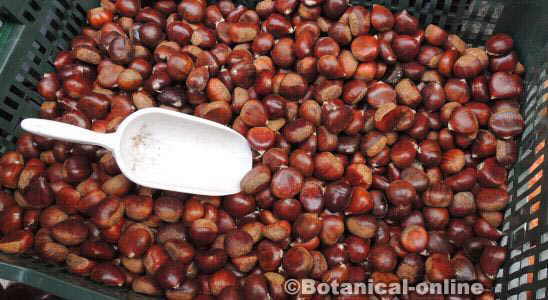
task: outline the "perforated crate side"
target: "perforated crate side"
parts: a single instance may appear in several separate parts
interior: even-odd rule
[[[15,256],[0,253],[0,278],[6,278],[15,281],[21,282],[67,299],[88,300],[154,300],[159,298],[151,297],[135,293],[126,288],[122,288],[110,287],[93,282],[89,278],[76,275],[67,271],[65,266],[45,262],[37,257],[26,254]]]
[[[57,0],[39,1],[40,5],[33,22],[23,22],[13,16],[24,15],[25,7],[35,7],[34,4],[21,5],[19,13],[11,7],[13,3],[32,3],[36,1],[10,1],[2,2],[2,19],[4,24],[0,29],[0,152],[12,148],[16,137],[19,133],[18,126],[22,117],[32,116],[38,111],[41,100],[39,95],[35,90],[36,85],[44,73],[52,71],[53,67],[52,63],[57,52],[63,49],[67,49],[71,38],[79,32],[81,26],[85,21],[85,10],[91,6],[97,6],[97,1],[83,1],[75,3],[68,0]],[[6,7],[10,8],[10,13],[6,13]]]
[[[0,153],[13,148],[16,137],[20,132],[19,125],[22,118],[35,115],[42,100],[35,90],[36,85],[44,73],[53,71],[53,61],[58,52],[69,48],[71,39],[81,31],[81,27],[86,23],[86,10],[99,5],[97,0],[40,0],[41,12],[28,19],[23,18],[27,5],[26,0],[8,1],[7,6],[4,1],[0,5],[0,17],[4,24],[0,29]],[[0,254],[0,278],[22,282],[68,299],[97,300],[133,299],[142,300],[152,299],[125,289],[110,288],[93,282],[86,278],[70,274],[65,267],[47,263],[40,259],[31,255],[16,256]]]
[[[508,256],[506,262],[498,272],[495,290],[499,298],[512,300],[523,299],[545,299],[547,294],[548,280],[547,276],[548,254],[548,236],[546,194],[548,181],[544,174],[547,170],[545,160],[548,149],[546,145],[546,102],[548,98],[548,64],[533,67],[527,74],[525,104],[522,110],[526,121],[526,125],[519,151],[519,160],[511,171],[509,186],[511,197],[508,207],[505,213],[502,230],[505,234],[500,245],[508,248]]]
[[[391,8],[394,12],[406,9],[413,15],[418,17],[421,25],[435,24],[453,33],[457,34],[461,37],[468,43],[474,45],[483,44],[492,33],[504,7],[504,0],[367,0],[363,1],[357,0],[352,0],[352,4],[362,4],[369,8],[374,4],[381,4]]]
[[[31,23],[35,21],[40,18],[41,11],[46,5],[45,1],[39,0],[23,0],[17,1],[9,0],[5,0],[0,3],[0,16],[5,20],[22,24]]]

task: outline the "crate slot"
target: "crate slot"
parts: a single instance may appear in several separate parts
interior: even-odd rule
[[[6,138],[6,137],[10,135],[4,130],[5,129],[0,128],[0,137]]]
[[[547,269],[545,268],[543,269],[538,272],[538,276],[537,280],[543,280],[547,278]]]
[[[542,261],[548,260],[548,249],[546,250],[545,250],[541,252],[540,251],[539,258],[539,262],[544,262]]]
[[[542,289],[538,289],[536,293],[536,299],[544,299],[546,296],[546,288],[540,288]]]
[[[520,150],[519,158],[517,164],[521,164],[525,161],[529,159],[526,158],[533,153],[532,152],[530,149],[523,149],[523,147],[519,147],[522,148],[518,150]],[[519,175],[519,179],[520,178],[523,176],[528,175],[523,173]]]
[[[529,190],[529,186],[525,185],[527,184],[523,184],[518,188],[517,193],[517,197],[521,200],[516,203],[516,207],[518,210],[521,206],[520,203],[524,201],[522,200],[526,200],[525,197],[522,197],[524,193],[528,191]]]
[[[70,7],[70,3],[66,2],[68,1],[62,0],[58,0],[62,6],[66,7]]]
[[[41,9],[40,5],[34,0],[30,0],[32,1],[29,1],[30,7],[36,11],[40,11]]]
[[[38,81],[40,81],[42,77],[42,75],[37,71],[33,68],[32,67],[29,71],[29,73],[32,77]]]
[[[527,125],[526,125],[524,130],[523,131],[522,135],[526,138],[532,133],[535,126],[534,125],[531,119],[533,118],[533,116],[529,116],[529,118],[525,119],[525,124],[529,124]]]
[[[517,278],[515,279],[513,279],[508,282],[508,290],[511,290],[517,287],[518,287],[519,283],[519,279]]]
[[[52,22],[51,20],[50,24],[55,30],[60,30],[61,27],[59,23],[56,21],[52,19]]]
[[[51,31],[47,30],[45,36],[48,41],[53,42],[56,40],[55,33],[54,35]]]
[[[81,27],[85,25],[86,21],[84,20],[80,17],[76,15],[73,15],[72,21],[75,23],[74,25]]]
[[[522,268],[525,268],[535,264],[535,258],[534,256],[530,256],[525,258],[522,260]]]
[[[26,11],[23,13],[23,17],[28,21],[33,22],[36,20],[35,18],[30,12]]]
[[[77,10],[80,12],[82,17],[86,16],[87,14],[85,10],[80,4],[81,3],[76,3],[76,5],[75,5]]]
[[[74,36],[78,34],[78,32],[72,25],[67,23],[66,26],[66,27],[70,32]]]
[[[504,232],[508,231],[510,226],[510,221],[508,219],[510,216],[511,215],[510,210],[507,210],[504,216],[505,222],[503,223],[502,230]]]
[[[26,79],[22,82],[23,86],[24,86],[29,89],[31,89],[35,87],[35,84],[31,82],[27,79]]]
[[[501,240],[500,243],[501,246],[506,247],[507,247],[508,241],[508,236],[506,235],[504,235]],[[505,231],[507,230],[502,230]]]
[[[540,242],[541,240],[541,244],[547,243],[548,241],[548,232],[544,232],[541,237]],[[547,249],[546,251],[548,251]],[[548,256],[548,253],[547,254]]]
[[[35,56],[32,61],[38,66],[39,64],[40,66],[41,60],[38,56]]]
[[[54,11],[54,14],[59,18],[57,19],[62,19],[64,18],[64,14],[60,9],[56,8]]]
[[[19,104],[15,101],[9,97],[5,97],[4,103],[11,108],[15,110],[19,107]]]
[[[39,42],[35,40],[35,41],[32,42],[33,47],[38,50],[41,54],[45,54],[47,51],[47,49]]]
[[[541,201],[535,201],[530,207],[530,213],[533,214],[535,213],[540,209]],[[540,186],[534,191],[536,192],[538,191],[539,195],[541,191],[541,187]],[[529,201],[531,201],[531,199],[537,196],[538,196],[538,194],[533,197],[529,197],[528,195]]]
[[[77,3],[76,4],[76,11],[80,14],[73,16],[80,22],[85,22],[85,19],[87,15],[86,11],[82,6]]]
[[[9,92],[11,92],[17,96],[22,97],[26,96],[25,95],[25,92],[18,88],[14,85],[12,85],[9,90],[11,91]]]
[[[517,261],[510,265],[509,271],[509,275],[510,274],[516,273],[515,272],[520,270],[520,265],[521,265],[520,261]]]
[[[70,38],[71,39],[67,34],[63,32],[61,36],[61,38],[67,42],[70,42]]]
[[[10,113],[6,112],[4,109],[0,108],[0,118],[1,118],[9,122],[12,121],[13,117]]]
[[[502,12],[502,10],[504,6],[503,4],[498,4],[492,3],[492,5],[489,5],[489,7],[487,15],[491,23],[494,23],[499,19]]]
[[[529,241],[524,243],[523,246],[523,251],[525,252],[530,250],[536,248],[537,244],[535,239],[534,241]]]
[[[533,273],[524,273],[520,278],[520,286],[522,286],[532,282],[533,277]]]
[[[535,149],[535,153],[539,153],[542,149],[544,149],[545,144],[545,140],[541,140],[536,146]]]
[[[536,218],[532,219],[528,224],[529,230],[530,231],[538,227],[538,218]]]
[[[516,246],[514,242],[523,242],[524,238],[525,224],[522,224],[516,229],[512,232],[512,237],[513,245]],[[521,251],[518,253],[521,254]],[[517,253],[516,255],[518,255]]]

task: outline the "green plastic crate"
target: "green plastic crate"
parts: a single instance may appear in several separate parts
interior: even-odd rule
[[[492,33],[505,32],[512,35],[521,61],[526,65],[525,90],[522,102],[522,111],[526,125],[520,143],[518,162],[510,172],[509,188],[512,197],[505,215],[503,230],[506,234],[500,244],[509,248],[508,260],[498,272],[495,290],[499,299],[543,299],[547,297],[548,277],[548,205],[544,189],[548,187],[548,181],[542,174],[548,171],[544,158],[548,151],[546,145],[548,112],[548,0],[367,0],[351,2],[369,7],[374,3],[382,4],[395,10],[407,9],[420,19],[422,26],[433,23],[461,36],[471,45],[482,44]],[[41,100],[34,88],[44,72],[53,71],[52,62],[57,52],[67,48],[72,37],[76,35],[85,23],[85,10],[99,5],[97,0],[0,0],[0,112],[0,152],[12,149],[15,139],[20,132],[19,124],[22,118],[36,115]],[[94,283],[87,279],[69,274],[62,266],[47,264],[32,256],[13,256],[0,254],[0,278],[22,282],[69,299],[95,300],[132,299],[151,299],[120,288],[109,288]],[[238,1],[248,6],[254,6],[254,0]]]

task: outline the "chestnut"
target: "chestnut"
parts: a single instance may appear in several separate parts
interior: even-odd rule
[[[512,111],[505,111],[503,112],[499,112],[492,114],[489,120],[489,129],[495,133],[499,138],[504,139],[509,139],[520,134],[524,128],[524,121],[522,117],[519,113]]]
[[[126,280],[126,276],[121,268],[111,263],[101,263],[96,265],[91,269],[90,274],[91,279],[100,283],[110,286],[123,286]]]
[[[397,255],[395,251],[394,251],[392,247],[384,244],[380,244],[372,248],[369,253],[369,260],[375,270],[381,272],[390,272],[396,268],[397,264]]]
[[[382,5],[374,4],[371,11],[371,24],[377,31],[384,32],[390,30],[395,25],[395,20],[394,16],[390,10]]]
[[[95,262],[91,260],[81,256],[79,256],[73,253],[68,253],[68,254],[65,261],[70,272],[76,274],[80,275],[87,276],[95,266],[96,264]]]
[[[199,270],[208,274],[213,273],[220,269],[225,264],[227,259],[227,255],[225,251],[221,249],[213,249],[206,251],[197,251],[197,252],[194,258],[195,261]]]
[[[182,264],[177,262],[166,262],[158,268],[154,274],[154,278],[160,287],[164,289],[170,289],[177,288],[185,278],[185,272]]]
[[[108,228],[115,225],[119,223],[124,213],[124,203],[117,198],[113,197],[110,197],[105,199],[98,204],[92,209],[91,214],[91,221],[99,227],[102,228]]]
[[[417,282],[424,272],[424,262],[420,255],[414,254],[408,254],[403,257],[402,261],[398,267],[396,273],[400,278],[409,280],[411,284]]]
[[[179,220],[183,213],[183,205],[179,199],[173,197],[165,196],[164,197],[160,197],[155,200],[154,205],[154,212],[162,221],[167,222],[175,223]]]
[[[296,278],[302,278],[306,276],[312,269],[313,265],[313,258],[310,254],[309,251],[302,247],[292,247],[284,254],[282,262],[284,268],[289,275]]]
[[[401,244],[407,251],[416,253],[420,252],[426,248],[428,244],[428,233],[424,227],[419,225],[412,225],[404,228],[401,234],[400,240]]]
[[[434,253],[428,257],[425,263],[426,277],[429,281],[435,282],[439,282],[453,277],[455,273],[455,270],[449,259],[447,254],[438,253]]]
[[[245,255],[250,252],[253,245],[253,240],[251,236],[247,232],[240,230],[235,230],[226,234],[224,241],[224,248],[227,253],[230,257],[239,257]]]
[[[83,242],[88,238],[89,230],[87,225],[80,221],[73,219],[68,219],[51,227],[51,236],[57,241],[62,244],[66,246],[74,246],[79,244]]]
[[[142,276],[134,279],[132,283],[132,290],[138,293],[149,295],[153,296],[161,294],[161,290],[157,283],[155,281],[151,276]]]
[[[375,37],[367,35],[362,35],[352,41],[351,47],[352,53],[359,61],[366,62],[375,60],[379,53],[379,42]]]
[[[396,56],[400,61],[404,62],[408,62],[413,60],[418,54],[420,49],[419,44],[414,38],[408,35],[397,35],[392,42],[392,47]]]
[[[261,231],[262,235],[266,238],[275,242],[280,242],[286,239],[290,236],[291,232],[291,225],[285,220],[278,221],[274,220],[267,220],[268,225],[264,226]],[[276,218],[272,215],[267,215],[263,218]]]
[[[118,241],[118,247],[120,252],[125,256],[129,258],[133,258],[142,256],[150,246],[152,244],[153,236],[152,231],[146,226],[138,223],[129,226],[121,235]]]
[[[510,197],[508,193],[504,189],[496,188],[480,188],[476,195],[476,201],[478,209],[486,211],[497,211],[501,210],[506,206],[508,202]]]
[[[82,243],[79,248],[81,256],[91,259],[108,260],[112,260],[115,255],[115,251],[113,247],[109,243],[102,241],[93,241],[87,240]]]
[[[390,156],[392,162],[399,168],[405,168],[410,166],[415,159],[417,154],[417,145],[409,139],[403,139],[398,141],[391,147]]]
[[[196,244],[201,245],[207,245],[212,243],[215,239],[218,233],[218,228],[215,222],[205,218],[201,218],[196,220],[192,223],[189,231],[190,237]]]
[[[237,279],[235,275],[230,271],[226,269],[221,269],[223,270],[218,271],[210,276],[207,284],[210,290],[211,294],[215,295],[219,295],[223,289],[228,288],[232,286],[237,286]]]
[[[27,251],[32,246],[34,239],[32,233],[28,231],[24,230],[16,230],[7,234],[0,239],[0,251],[10,254],[20,254]]]
[[[458,77],[463,78],[473,78],[477,76],[482,70],[482,64],[480,60],[475,56],[471,54],[467,54],[462,56],[456,60],[453,66],[453,74]]]
[[[425,38],[427,42],[435,46],[442,46],[446,42],[448,35],[446,31],[438,26],[433,24],[430,24],[426,27],[425,32]]]
[[[303,178],[299,171],[295,169],[291,168],[279,169],[273,176],[271,183],[271,190],[274,195],[280,198],[290,198],[296,195],[300,190],[302,186],[303,182]]]
[[[489,87],[491,98],[492,99],[513,98],[521,95],[523,91],[523,83],[521,79],[518,75],[505,72],[495,72],[491,77],[489,81]]]
[[[457,173],[462,170],[465,164],[464,152],[462,150],[455,148],[456,149],[451,149],[447,151],[442,155],[442,159],[440,165],[441,170],[445,173],[450,174]]]
[[[517,143],[513,140],[497,140],[496,145],[496,158],[498,163],[507,168],[512,165],[517,161]]]
[[[454,219],[449,222],[448,226],[447,235],[449,241],[457,245],[463,243],[468,239],[473,237],[473,232],[472,227],[464,221],[460,219]]]
[[[496,246],[486,246],[483,250],[480,259],[480,266],[485,275],[490,279],[494,279],[497,272],[499,268],[506,259],[506,250],[504,247]]]
[[[417,195],[415,187],[408,182],[403,180],[395,180],[389,185],[386,191],[387,196],[390,201],[393,205],[406,205],[410,204]]]
[[[513,49],[513,39],[508,35],[503,33],[499,33],[492,36],[487,40],[486,45],[486,49],[489,55],[498,56],[505,55]]]
[[[146,219],[152,214],[153,210],[153,199],[147,196],[129,195],[125,197],[124,196],[123,200],[125,208],[125,214],[130,218],[137,221],[141,221]]]
[[[477,132],[479,127],[478,121],[475,114],[471,110],[466,107],[461,106],[454,109],[451,114],[449,121],[448,128],[458,133],[469,134]]]
[[[250,42],[254,40],[258,33],[259,29],[257,25],[252,23],[230,23],[228,30],[228,34],[232,42],[237,43],[241,43]]]

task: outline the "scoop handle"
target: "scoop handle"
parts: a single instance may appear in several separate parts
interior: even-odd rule
[[[109,134],[100,133],[62,122],[33,118],[26,118],[21,123],[21,127],[26,131],[41,136],[81,144],[90,144],[104,147],[112,151],[118,143],[118,137],[115,133]]]

